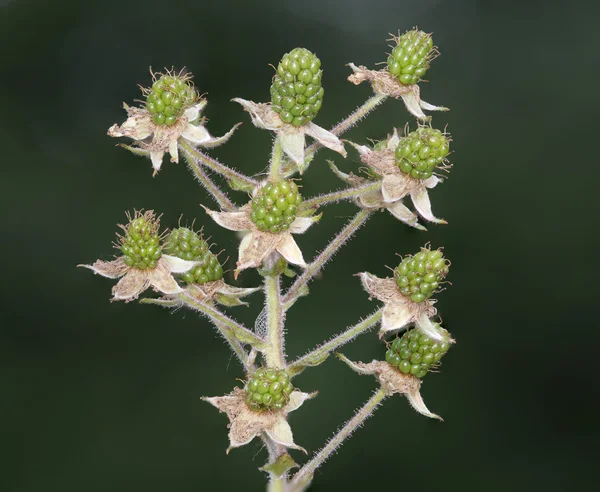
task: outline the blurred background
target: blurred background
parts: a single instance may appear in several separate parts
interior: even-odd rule
[[[348,61],[372,67],[386,59],[389,35],[415,26],[432,33],[442,55],[434,61],[421,91],[426,102],[451,107],[450,113],[434,114],[433,125],[448,128],[454,137],[450,179],[431,193],[434,211],[450,224],[430,227],[427,233],[411,230],[386,213],[378,213],[335,258],[288,315],[288,356],[293,359],[376,309],[352,274],[366,270],[383,277],[399,261],[395,254],[410,254],[428,241],[452,259],[451,288],[439,295],[438,310],[458,343],[445,358],[441,373],[426,376],[422,391],[429,408],[445,417],[443,424],[417,415],[402,397],[391,398],[316,474],[313,490],[452,490],[471,491],[572,490],[592,483],[598,441],[596,364],[599,336],[592,316],[596,301],[597,201],[596,132],[589,119],[599,108],[596,86],[600,69],[594,15],[566,2],[478,2],[469,0],[275,1],[70,1],[0,0],[0,98],[2,269],[0,324],[0,490],[7,492],[135,491],[264,490],[265,452],[258,441],[227,455],[227,419],[199,398],[224,394],[240,383],[243,372],[208,322],[189,312],[108,301],[113,283],[74,266],[111,257],[113,237],[127,210],[151,208],[162,214],[165,228],[195,218],[234,266],[237,237],[208,221],[199,204],[213,205],[183,164],[168,164],[152,179],[150,162],[127,153],[105,134],[109,126],[126,118],[120,104],[141,97],[136,84],[151,85],[148,67],[188,67],[209,103],[205,113],[211,133],[221,135],[237,122],[245,122],[229,143],[212,155],[248,174],[263,172],[268,162],[272,135],[256,128],[232,97],[267,102],[273,68],[284,53],[299,45],[318,53],[324,68],[325,103],[315,122],[329,128],[370,96],[370,87],[348,84]],[[320,394],[290,418],[297,442],[312,453],[372,394],[375,379],[356,375],[334,358],[296,378],[297,387]],[[359,143],[382,138],[395,126],[416,125],[400,101],[389,101],[346,136]],[[348,160],[323,149],[302,181],[304,197],[339,188],[324,160],[333,159],[344,171],[357,170],[359,157],[351,150]],[[309,259],[356,211],[350,203],[327,207],[322,222],[297,240]],[[342,349],[353,360],[383,359],[384,347],[372,331]],[[229,309],[231,315],[251,326],[262,305],[261,294],[254,294],[250,307]],[[254,272],[244,272],[238,284],[251,287],[261,281]],[[232,194],[241,205],[245,195]]]

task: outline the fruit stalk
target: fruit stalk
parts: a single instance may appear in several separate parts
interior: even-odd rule
[[[311,199],[304,201],[301,207],[304,209],[315,208],[324,205],[337,202],[343,200],[359,198],[362,195],[379,190],[381,187],[381,183],[377,181],[375,182],[369,183],[355,187],[349,188],[321,195]]]
[[[388,395],[384,389],[380,387],[372,396],[356,413],[317,454],[296,473],[290,483],[292,491],[298,490],[302,490],[298,485],[302,483],[304,478],[313,474],[317,468],[323,464],[328,458],[343,442],[347,438],[370,417],[376,408]]]
[[[265,276],[265,288],[266,304],[268,323],[267,346],[264,352],[267,366],[279,369],[285,368],[283,340],[284,318],[284,313],[282,309],[282,305],[280,283],[280,275]]]

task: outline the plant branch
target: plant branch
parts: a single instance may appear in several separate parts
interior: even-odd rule
[[[304,271],[289,289],[283,297],[282,302],[287,304],[301,293],[303,286],[309,282],[315,274],[317,274],[324,265],[343,245],[368,219],[374,212],[372,209],[361,209],[333,239],[311,264],[307,265]]]
[[[268,332],[267,339],[268,345],[264,353],[267,362],[267,366],[281,369],[285,367],[283,342],[284,314],[282,309],[282,305],[280,283],[280,275],[265,276],[265,287],[266,303],[268,322]]]
[[[318,467],[322,465],[337,448],[358,428],[370,417],[376,408],[388,395],[384,389],[380,387],[373,395],[356,413],[328,442],[318,453],[295,474],[291,482],[292,488],[302,482],[304,478],[312,475]]]
[[[198,163],[194,156],[186,148],[194,149],[186,143],[180,143],[180,147],[190,169],[194,174],[198,180],[208,191],[223,210],[230,212],[236,211],[237,207],[218,186],[217,184],[213,182]]]
[[[379,190],[381,187],[381,182],[377,181],[358,186],[345,189],[321,195],[305,201],[300,206],[301,209],[315,208],[327,204],[337,202],[342,200],[358,198],[362,195]]]
[[[197,164],[201,164],[207,167],[228,179],[246,184],[253,187],[257,185],[257,181],[221,163],[215,159],[201,152],[183,139],[180,139],[179,144],[181,149],[189,154],[195,160]]]
[[[370,315],[366,318],[355,325],[347,329],[343,332],[335,336],[325,343],[290,364],[288,371],[292,374],[298,374],[303,371],[306,367],[318,365],[327,359],[330,353],[353,339],[359,335],[367,331],[381,319],[382,311],[378,310]]]
[[[276,137],[273,147],[271,159],[269,176],[273,181],[277,181],[280,176],[280,170],[282,162],[283,154],[283,149],[279,137]]]

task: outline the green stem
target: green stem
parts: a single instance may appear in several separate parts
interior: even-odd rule
[[[242,182],[253,187],[257,185],[257,181],[221,163],[215,159],[201,152],[183,139],[180,139],[179,144],[181,149],[191,155],[196,162],[201,164],[222,175],[226,178],[232,180]]]
[[[286,305],[301,293],[302,287],[307,284],[314,275],[317,274],[324,265],[343,245],[368,219],[373,214],[373,210],[361,209],[348,223],[318,256],[312,263],[308,265],[303,272],[289,289],[283,297],[282,302]]]
[[[210,319],[228,341],[233,339],[237,340],[240,346],[247,343],[258,350],[264,350],[266,346],[265,341],[254,333],[219,311],[213,306],[199,301],[185,292],[177,295],[185,305],[200,312]],[[243,364],[248,365],[248,354],[242,348],[244,356]],[[232,346],[237,356],[239,350],[237,346]]]
[[[387,396],[387,392],[381,387],[356,413],[328,442],[319,452],[294,475],[293,479],[290,483],[292,486],[292,490],[297,490],[293,488],[302,483],[304,478],[309,477],[314,474],[315,470],[324,463],[335,450],[359,427],[370,417],[376,408]]]
[[[180,148],[187,162],[190,169],[199,181],[214,198],[222,209],[229,212],[233,212],[237,210],[236,206],[218,186],[211,180],[198,163],[194,156],[188,150],[187,148],[194,149],[185,143],[180,143]]]
[[[278,181],[280,177],[280,170],[282,162],[283,154],[283,149],[279,137],[276,137],[273,147],[271,159],[269,177],[274,181]]]
[[[295,375],[301,372],[307,367],[317,365],[324,361],[330,353],[345,344],[349,342],[357,336],[367,331],[381,319],[382,311],[378,310],[360,322],[334,337],[327,342],[293,362],[289,366],[289,372]]]
[[[379,190],[381,187],[381,182],[377,181],[350,188],[329,193],[304,201],[300,206],[301,209],[315,208],[329,203],[333,203],[341,200],[358,198],[362,195]]]
[[[268,330],[267,341],[268,345],[264,353],[267,362],[267,366],[281,369],[285,367],[283,342],[284,314],[282,307],[280,284],[280,275],[274,276],[265,276],[265,287],[266,303],[268,322]]]
[[[286,481],[284,477],[271,477],[267,490],[267,492],[284,492],[285,490]]]

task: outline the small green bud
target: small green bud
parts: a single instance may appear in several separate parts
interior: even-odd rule
[[[425,32],[413,29],[400,36],[395,38],[396,44],[387,60],[388,68],[389,72],[395,76],[402,84],[407,85],[415,84],[422,79],[430,65],[429,64],[435,52],[431,36]]]
[[[122,226],[125,235],[119,236],[120,248],[123,255],[125,264],[130,267],[141,269],[152,269],[156,267],[158,261],[162,255],[161,239],[159,233],[159,220],[155,215],[153,211],[148,211],[144,213],[136,211],[133,217],[128,216],[129,222],[126,226]]]
[[[298,209],[302,199],[295,182],[291,180],[282,180],[275,183],[268,183],[257,191],[251,202],[251,211],[250,218],[260,231],[278,233],[287,230],[296,218]]]
[[[406,256],[394,271],[394,277],[401,293],[406,297],[410,298],[413,302],[420,303],[431,297],[439,288],[440,284],[448,274],[450,263],[444,258],[441,249],[434,250],[424,247],[420,252],[413,256]]]
[[[153,74],[154,82],[151,88],[144,91],[146,95],[146,108],[151,115],[154,123],[158,125],[172,126],[184,112],[196,102],[198,98],[197,92],[191,80],[191,74],[176,73],[168,71],[166,74]]]
[[[320,60],[315,55],[305,48],[297,48],[284,55],[279,65],[270,90],[271,94],[272,109],[279,114],[282,121],[296,126],[302,126],[311,121],[315,117],[322,105],[324,90],[321,85],[322,72]]]
[[[181,274],[182,280],[189,284],[203,284],[222,279],[223,275],[223,269],[217,257],[210,251],[208,243],[203,239],[201,235],[188,228],[180,227],[172,231],[168,237],[164,247],[165,253],[189,261],[196,261],[200,263],[187,272]]]
[[[451,339],[449,333],[444,329],[440,327],[438,323],[433,324],[441,331],[445,338],[443,341],[439,342],[428,337],[416,329],[409,330],[401,337],[394,340],[389,347],[386,353],[385,358],[388,363],[405,374],[411,374],[419,378],[423,378],[432,367],[436,367],[449,348]]]
[[[261,368],[254,372],[247,384],[246,389],[246,403],[253,411],[276,410],[280,410],[288,403],[290,395],[294,388],[289,379],[289,375],[283,370]]]
[[[407,174],[416,179],[428,179],[432,174],[434,169],[443,165],[445,158],[449,152],[449,145],[450,141],[445,134],[438,130],[426,126],[422,126],[400,139],[395,151],[395,158],[397,166],[403,173]]]

